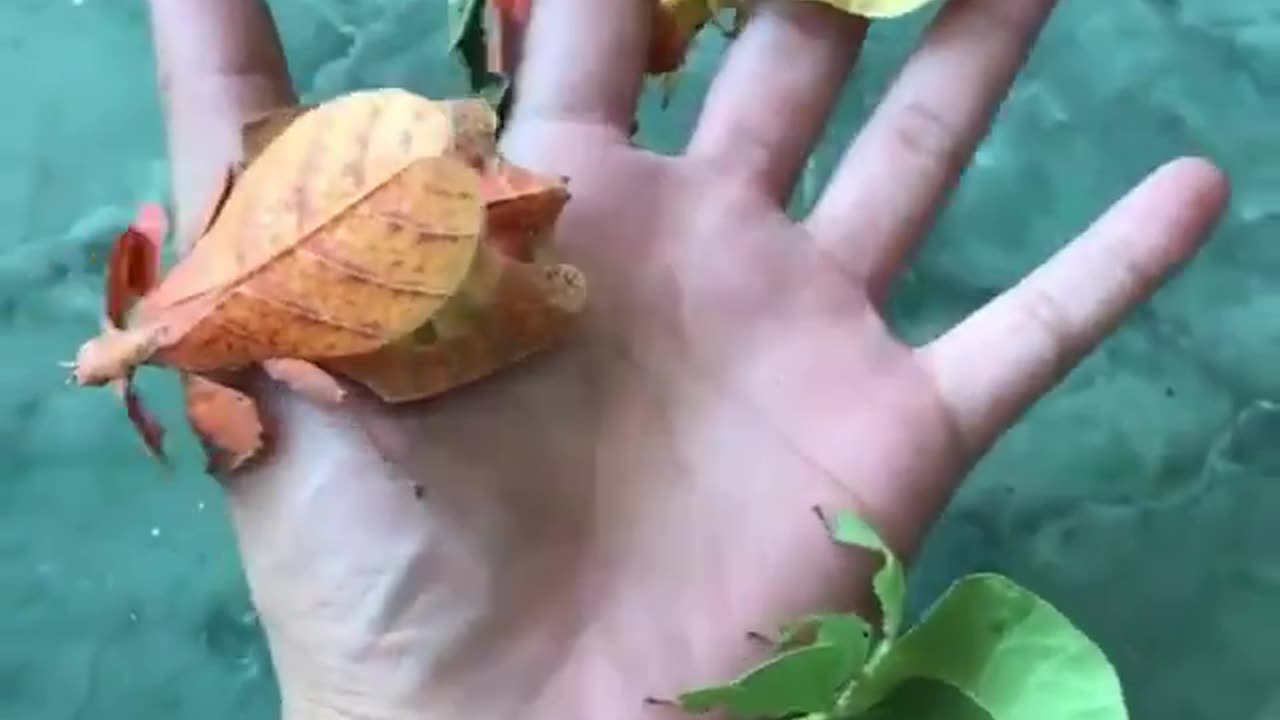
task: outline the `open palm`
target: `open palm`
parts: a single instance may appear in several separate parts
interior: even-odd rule
[[[952,0],[878,112],[852,147],[811,216],[796,225],[781,208],[856,53],[866,25],[813,2],[766,2],[728,56],[686,154],[670,159],[631,146],[626,138],[640,80],[647,12],[640,0],[539,0],[518,82],[519,102],[502,147],[514,161],[569,177],[572,194],[556,239],[568,259],[587,271],[592,295],[583,331],[562,350],[429,403],[386,409],[364,400],[343,411],[323,410],[275,389],[263,394],[283,433],[270,463],[226,481],[251,588],[269,637],[289,717],[639,717],[653,711],[640,701],[732,675],[762,650],[746,637],[804,611],[857,604],[870,560],[831,547],[811,507],[855,508],[909,555],[965,470],[1012,421],[1193,250],[1225,202],[1225,182],[1209,164],[1187,159],[1163,168],[1045,266],[931,345],[914,349],[894,338],[878,311],[888,286],[978,139],[1052,1]],[[256,1],[152,0],[183,216],[230,154],[238,118],[290,99],[270,25]]]

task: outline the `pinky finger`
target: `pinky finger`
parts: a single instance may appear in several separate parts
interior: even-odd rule
[[[975,456],[983,451],[1037,399],[1049,390],[1124,319],[1125,314],[1150,296],[1174,269],[1194,255],[1225,208],[1229,192],[1227,179],[1216,167],[1200,159],[1182,158],[1160,168],[1108,210],[1088,230],[1021,281],[930,344],[917,350],[919,359],[929,371],[965,445]]]

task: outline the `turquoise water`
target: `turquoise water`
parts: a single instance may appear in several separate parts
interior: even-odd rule
[[[1077,1],[1063,3],[960,189],[895,300],[895,323],[910,338],[927,338],[1020,277],[1153,166],[1174,154],[1209,153],[1227,168],[1236,186],[1231,215],[1199,258],[1017,426],[974,473],[934,534],[916,571],[918,605],[956,575],[980,568],[1006,572],[1048,597],[1098,639],[1122,671],[1136,719],[1280,718],[1280,633],[1275,618],[1280,602],[1280,449],[1280,371],[1280,128],[1280,14],[1263,0]],[[164,198],[166,175],[143,2],[7,0],[0,7],[0,77],[8,91],[1,147],[0,317],[8,371],[0,375],[0,428],[9,471],[0,488],[0,718],[28,720],[275,718],[276,692],[215,487],[193,472],[168,479],[143,457],[110,396],[66,388],[58,365],[95,326],[101,279],[97,256],[141,200]],[[274,1],[296,79],[304,97],[323,97],[355,87],[398,84],[433,96],[463,91],[461,77],[444,52],[443,10],[432,2]],[[909,47],[924,19],[874,28],[862,65],[812,166],[807,186],[815,189]],[[676,151],[687,135],[720,47],[711,39],[697,47],[694,69],[665,113],[646,97],[642,138],[655,147]],[[177,417],[171,378],[151,372],[143,388],[170,420]],[[179,466],[195,467],[194,445],[184,437]]]

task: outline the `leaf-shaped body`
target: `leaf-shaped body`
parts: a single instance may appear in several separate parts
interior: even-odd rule
[[[821,2],[844,12],[875,19],[885,19],[894,18],[908,14],[922,8],[934,0],[806,0],[814,2]]]
[[[482,194],[486,201],[486,230],[467,281],[431,321],[393,343],[366,354],[332,359],[323,365],[365,385],[387,402],[401,402],[428,397],[483,377],[549,347],[564,336],[583,307],[587,296],[585,276],[573,266],[556,263],[550,234],[569,197],[562,180],[538,174],[494,156],[488,164],[482,180]]]
[[[780,652],[728,684],[706,687],[682,693],[676,704],[686,712],[699,713],[720,709],[733,718],[793,717],[792,713],[822,714],[834,706],[840,689],[856,678],[870,647],[870,626],[856,614],[818,613],[804,618],[783,628],[783,636],[779,644]],[[800,635],[812,634],[810,639],[800,641]]]
[[[882,640],[891,641],[896,637],[901,625],[906,587],[905,573],[900,561],[876,531],[867,521],[850,511],[842,510],[827,524],[833,540],[839,544],[858,547],[878,553],[882,556],[882,564],[873,577],[873,588],[880,605]]]
[[[399,340],[363,355],[334,358],[321,364],[363,384],[386,402],[404,402],[426,398],[480,379],[551,346],[565,335],[587,300],[585,277],[574,266],[508,264],[486,261],[487,270],[479,272],[473,287],[480,291],[457,296],[437,319]],[[492,247],[482,249],[492,259]]]
[[[1101,649],[1053,605],[1008,578],[988,572],[961,577],[936,601],[917,625],[903,635],[852,692],[846,710],[856,714],[866,711],[909,678],[925,678],[954,686],[996,720],[1128,720],[1125,698],[1118,674]]]
[[[452,105],[393,88],[349,93],[296,116],[242,172],[204,237],[138,306],[134,326],[168,322],[170,330],[154,359],[190,372],[239,367],[275,357],[324,358],[369,352],[420,327],[452,297],[471,270],[485,222],[479,171],[456,149],[460,138]]]
[[[761,664],[728,685],[705,688],[681,694],[678,707],[690,713],[703,713],[722,708],[732,719],[790,717],[800,713],[822,713],[833,707],[839,686],[848,679],[841,675],[844,656],[842,649],[825,642],[786,651]]]
[[[319,105],[276,108],[244,126],[244,170],[228,172],[220,192],[210,198],[195,247],[152,289],[155,254],[137,233],[125,236],[115,254],[107,291],[107,311],[114,319],[102,334],[83,343],[70,367],[80,385],[116,384],[150,447],[160,443],[128,387],[135,366],[146,362],[182,371],[188,418],[209,451],[211,470],[230,470],[255,457],[264,444],[265,429],[253,399],[211,372],[260,365],[267,375],[320,403],[342,402],[347,390],[331,373],[359,382],[390,403],[425,398],[484,377],[549,347],[564,336],[586,301],[585,277],[573,266],[556,263],[550,245],[553,226],[569,197],[564,178],[541,175],[504,161],[496,150],[496,114],[483,100],[472,98],[433,101],[399,89],[354,92]],[[122,316],[140,293],[142,297],[127,325]]]
[[[505,256],[523,262],[550,259],[549,234],[569,198],[569,194],[562,183],[550,183],[550,178],[498,159],[482,179],[482,193],[486,199],[486,240]]]

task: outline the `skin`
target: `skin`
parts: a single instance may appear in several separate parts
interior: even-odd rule
[[[329,411],[267,384],[257,393],[282,431],[269,463],[223,480],[252,593],[272,647],[287,719],[511,717],[676,717],[641,700],[734,675],[763,651],[745,636],[817,607],[860,607],[870,557],[830,546],[809,507],[851,507],[866,515],[907,559],[970,466],[1010,424],[1196,250],[1227,201],[1227,180],[1203,159],[1179,159],[1159,169],[1024,280],[926,346],[912,348],[895,338],[879,315],[879,303],[972,151],[1052,4],[1049,0],[950,0],[846,156],[813,213],[797,225],[780,208],[857,54],[866,25],[815,3],[766,3],[729,53],[684,155],[663,158],[628,146],[627,131],[641,79],[649,14],[639,0],[538,0],[520,67],[520,97],[503,150],[536,170],[570,175],[573,194],[557,242],[590,277],[592,294],[584,331],[566,350],[425,405],[382,409],[367,400]],[[291,97],[273,28],[258,0],[150,0],[182,227],[192,227],[226,162],[238,152],[238,122]]]

